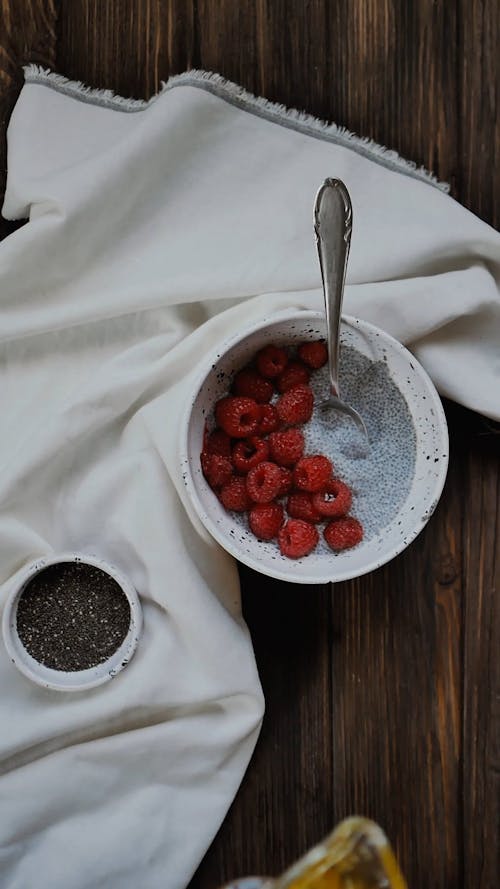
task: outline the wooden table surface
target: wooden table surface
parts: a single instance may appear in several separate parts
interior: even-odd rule
[[[253,760],[226,821],[193,880],[192,889],[213,889],[226,879],[248,873],[277,873],[345,816],[356,811],[377,819],[390,835],[412,888],[425,889],[494,889],[499,885],[500,775],[499,431],[469,411],[447,404],[451,441],[450,471],[442,500],[430,524],[405,553],[369,576],[333,587],[292,587],[242,569],[244,610],[253,638],[268,710]],[[0,50],[1,122],[3,130],[21,84],[20,65],[31,60],[97,87],[108,87],[125,96],[149,97],[169,75],[193,67],[215,70],[256,93],[336,122],[397,150],[450,182],[452,195],[491,224],[499,226],[500,209],[500,4],[494,0],[186,0],[0,0]]]

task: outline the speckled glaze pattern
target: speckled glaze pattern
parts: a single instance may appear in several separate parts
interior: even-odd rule
[[[281,555],[276,544],[258,541],[247,528],[245,520],[226,512],[207,484],[202,474],[199,460],[205,422],[210,418],[215,402],[227,392],[231,376],[252,358],[259,349],[270,343],[289,346],[326,336],[324,315],[314,312],[285,312],[264,320],[222,344],[202,372],[181,425],[180,455],[184,485],[196,512],[207,529],[224,548],[242,562],[256,570],[278,579],[307,584],[335,582],[360,576],[381,566],[397,555],[414,540],[432,515],[442,492],[448,466],[448,436],[445,415],[437,392],[426,372],[406,348],[383,331],[364,321],[345,316],[342,323],[341,344],[356,350],[372,362],[382,362],[408,407],[414,446],[413,472],[406,496],[398,505],[390,521],[352,550],[335,553],[323,545],[304,559],[290,560]]]
[[[114,567],[95,556],[76,553],[68,553],[55,556],[43,557],[23,569],[16,578],[5,605],[2,622],[2,627],[4,642],[11,661],[25,676],[35,683],[47,689],[66,692],[83,691],[96,687],[112,679],[126,667],[135,652],[142,631],[142,610],[137,592],[127,579]],[[100,569],[108,574],[118,583],[127,599],[130,607],[130,627],[121,645],[108,660],[91,668],[73,672],[67,672],[49,668],[35,660],[24,647],[17,632],[17,605],[25,588],[35,575],[50,566],[62,562],[78,562],[91,565]]]

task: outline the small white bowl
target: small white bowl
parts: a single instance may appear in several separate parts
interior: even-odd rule
[[[302,311],[280,313],[262,320],[223,343],[204,365],[181,424],[180,452],[184,484],[191,503],[205,527],[224,548],[241,562],[266,575],[295,583],[320,584],[354,578],[376,569],[396,556],[408,546],[423,528],[434,511],[444,486],[448,463],[448,436],[446,420],[439,396],[430,378],[412,354],[400,343],[380,329],[366,322],[345,315],[342,320],[341,343],[354,347],[372,360],[384,361],[392,378],[405,398],[412,417],[416,438],[415,471],[408,495],[390,522],[375,536],[360,543],[357,547],[336,554],[323,547],[303,559],[293,560],[282,557],[275,542],[264,543],[236,523],[233,515],[226,512],[201,473],[200,460],[205,422],[211,415],[215,402],[226,394],[231,376],[251,359],[259,349],[270,343],[286,346],[327,336],[323,313]]]
[[[134,654],[142,628],[142,610],[137,593],[128,580],[116,569],[97,557],[74,553],[69,553],[56,556],[42,558],[26,567],[18,578],[6,602],[3,614],[2,627],[4,642],[12,662],[18,670],[35,683],[43,687],[59,691],[84,691],[100,685],[108,681],[118,674],[128,663]],[[17,607],[21,596],[30,581],[38,574],[50,566],[68,562],[86,564],[100,569],[114,579],[126,597],[130,607],[130,626],[127,634],[121,645],[108,660],[89,669],[69,672],[57,670],[44,666],[31,656],[22,643],[17,631]]]

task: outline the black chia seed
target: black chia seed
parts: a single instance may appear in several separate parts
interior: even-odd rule
[[[57,670],[73,672],[91,668],[106,661],[121,645],[129,629],[131,616],[129,602],[118,584],[110,575],[98,568],[84,563],[63,562],[44,569],[28,583],[19,600],[17,608],[17,631],[21,641],[31,656],[45,666]]]

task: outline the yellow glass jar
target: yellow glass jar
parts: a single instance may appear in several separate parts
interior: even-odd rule
[[[323,842],[316,846],[278,878],[246,878],[230,884],[230,889],[407,889],[407,885],[402,875],[386,836],[379,826],[370,820],[359,817],[352,817],[343,821]]]

